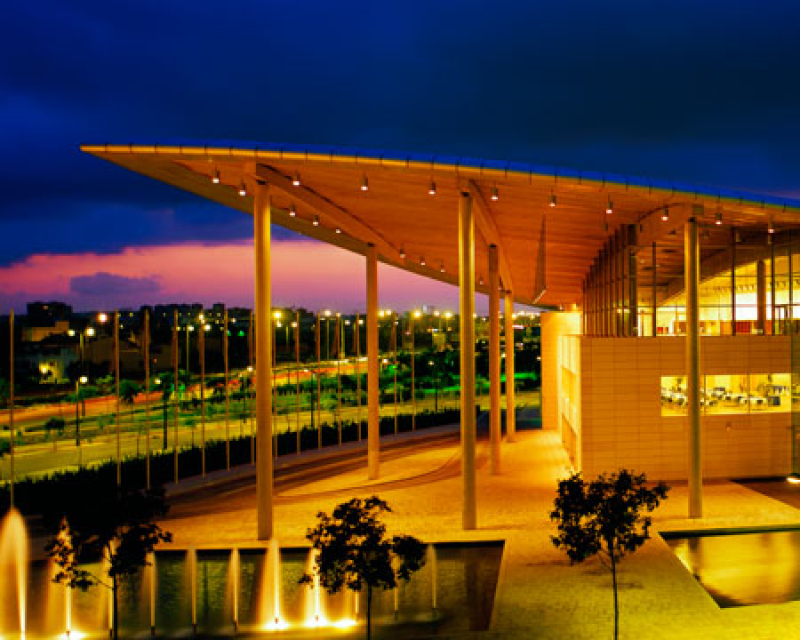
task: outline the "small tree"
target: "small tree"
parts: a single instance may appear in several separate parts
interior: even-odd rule
[[[619,619],[617,565],[624,556],[637,550],[649,537],[651,517],[642,515],[642,511],[651,512],[666,498],[669,487],[660,481],[653,489],[648,488],[645,474],[636,475],[624,469],[614,474],[601,476],[587,484],[579,473],[559,482],[555,506],[550,516],[558,525],[559,535],[551,538],[557,548],[563,548],[572,563],[579,563],[597,554],[608,560],[612,576],[614,600],[614,637],[618,639]]]
[[[66,427],[65,419],[58,417],[51,417],[44,423],[44,429],[48,438],[52,439],[54,447],[54,452],[56,449],[56,442],[58,437],[62,436]]]
[[[95,500],[76,501],[68,507],[57,533],[46,546],[46,553],[53,558],[59,570],[53,580],[70,588],[78,588],[84,591],[95,585],[104,586],[111,591],[113,602],[112,638],[118,638],[118,595],[120,584],[148,564],[147,556],[159,542],[171,542],[171,534],[161,529],[153,520],[164,516],[168,509],[164,502],[162,489],[147,492],[127,491],[116,497],[108,504],[98,505]],[[81,567],[81,560],[102,558],[102,573],[93,573]]]
[[[386,525],[379,520],[380,514],[392,511],[386,503],[375,496],[362,500],[357,497],[337,506],[330,516],[322,511],[318,513],[319,524],[308,532],[306,537],[317,551],[315,567],[312,574],[304,574],[299,582],[313,584],[314,576],[319,575],[319,584],[332,594],[346,588],[358,593],[365,589],[367,593],[367,639],[371,639],[371,607],[373,590],[379,588],[384,590],[396,587],[399,580],[408,581],[413,573],[420,569],[425,563],[425,545],[412,536],[402,536],[386,537]]]

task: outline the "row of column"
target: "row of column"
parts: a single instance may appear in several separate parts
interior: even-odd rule
[[[274,530],[273,511],[272,403],[272,343],[270,339],[271,297],[270,235],[271,219],[271,204],[268,183],[258,183],[255,188],[254,207],[255,281],[256,402],[257,534],[259,539],[271,539]],[[462,523],[465,530],[477,528],[476,464],[475,357],[474,337],[475,279],[475,221],[472,199],[467,191],[459,196],[458,215],[461,401]],[[369,244],[366,255],[368,387],[367,469],[369,479],[377,479],[380,474],[378,360],[378,261],[377,248]],[[498,247],[492,244],[489,248],[490,328],[490,373],[491,395],[490,427],[491,473],[500,474],[501,413],[500,408],[500,345]],[[513,292],[505,291],[506,401],[507,441],[515,441]]]

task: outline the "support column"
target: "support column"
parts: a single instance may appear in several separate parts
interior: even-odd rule
[[[702,466],[701,443],[699,330],[699,309],[698,300],[699,278],[699,249],[696,217],[698,208],[695,208],[693,217],[689,218],[685,227],[685,266],[686,312],[686,366],[687,378],[689,453],[688,460],[689,518],[702,518]]]
[[[506,394],[506,419],[507,441],[511,443],[516,442],[516,422],[514,377],[515,373],[514,324],[513,316],[514,306],[514,300],[512,291],[505,291],[505,298],[504,322],[505,346]]]
[[[474,216],[471,196],[463,191],[459,197],[459,240],[459,283],[460,305],[459,331],[460,335],[460,371],[461,383],[460,406],[462,469],[462,527],[467,530],[477,528],[475,461],[476,434],[475,397],[474,303],[475,275],[474,257],[475,251]]]
[[[272,398],[271,385],[272,381],[271,306],[271,270],[270,259],[271,207],[268,184],[257,184],[255,189],[254,216],[255,263],[255,321],[256,423],[257,507],[258,539],[267,540],[273,537],[273,513]]]
[[[367,435],[368,463],[368,476],[370,480],[379,478],[380,472],[379,391],[378,318],[378,275],[377,250],[374,245],[369,245],[366,256],[367,260],[366,271],[367,299],[367,341],[368,379],[367,383],[368,405],[368,431]]]
[[[489,267],[488,274],[490,331],[489,350],[490,407],[491,474],[496,475],[500,473],[501,461],[500,443],[501,439],[501,407],[500,378],[501,374],[500,361],[500,336],[499,303],[498,250],[497,245],[490,245],[488,249],[489,253]]]
[[[766,265],[764,260],[759,260],[757,263],[756,286],[756,294],[757,316],[756,326],[760,334],[766,334],[766,299],[767,295],[766,276]]]

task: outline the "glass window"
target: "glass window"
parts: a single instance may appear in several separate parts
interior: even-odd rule
[[[750,374],[750,391],[749,395],[752,412],[762,411],[773,412],[787,412],[791,410],[791,403],[790,374]]]
[[[722,414],[736,414],[747,413],[750,404],[748,379],[747,375],[705,375],[705,391],[702,401],[707,415]]]
[[[662,416],[687,415],[687,393],[686,380],[685,376],[665,376],[661,378],[661,398]]]

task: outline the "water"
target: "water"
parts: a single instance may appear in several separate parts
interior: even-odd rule
[[[800,600],[800,530],[794,530],[690,537],[665,537],[667,543],[678,557],[712,597],[720,607],[732,607],[745,605],[782,603]]]
[[[233,636],[238,632],[288,638],[341,636],[349,637],[362,635],[367,595],[346,592],[329,596],[316,580],[313,585],[299,585],[300,577],[312,569],[315,557],[310,549],[281,548],[273,541],[267,548],[241,549],[159,551],[149,557],[150,565],[121,586],[119,594],[119,626],[122,637],[188,637],[195,633],[210,636]],[[373,623],[378,631],[383,626],[385,637],[400,638],[413,635],[485,630],[489,625],[503,547],[502,543],[440,544],[428,548],[426,567],[396,589],[373,594]],[[111,622],[111,599],[109,590],[99,585],[84,592],[51,582],[56,569],[51,561],[26,562],[27,538],[22,518],[13,512],[0,528],[0,634],[3,638],[26,637],[107,637]],[[84,567],[99,574],[105,569],[98,563]]]

